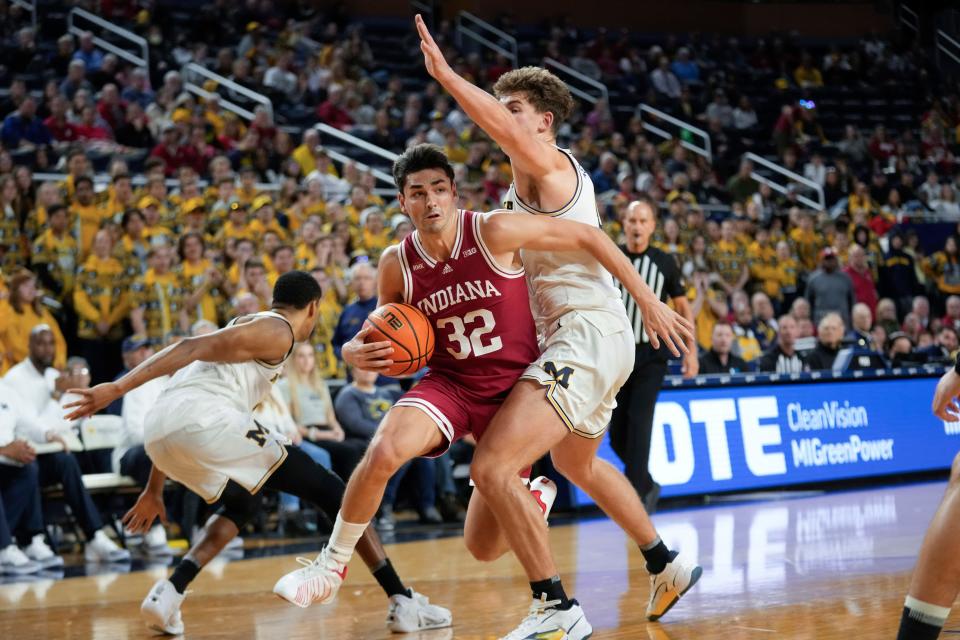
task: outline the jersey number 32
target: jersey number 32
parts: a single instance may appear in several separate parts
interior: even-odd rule
[[[456,349],[449,345],[446,350],[455,358],[459,360],[466,359],[472,354],[477,357],[498,351],[503,347],[500,336],[492,336],[485,345],[484,337],[495,329],[495,319],[491,311],[487,309],[473,310],[462,317],[453,316],[437,320],[436,326],[439,330],[451,325],[452,330],[448,336],[451,343],[455,343]],[[467,336],[468,325],[472,328]]]

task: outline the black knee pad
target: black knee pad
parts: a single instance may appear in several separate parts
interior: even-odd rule
[[[261,499],[260,495],[252,495],[245,489],[231,480],[222,494],[221,499],[222,506],[218,509],[217,514],[230,520],[240,529],[253,519],[259,507]]]

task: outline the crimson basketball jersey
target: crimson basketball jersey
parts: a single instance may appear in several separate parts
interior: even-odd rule
[[[433,324],[436,340],[434,353],[429,363],[431,372],[442,373],[476,394],[495,395],[507,392],[527,366],[540,355],[523,269],[506,269],[497,264],[482,240],[479,228],[481,214],[459,209],[457,217],[457,237],[448,261],[437,261],[426,252],[416,230],[404,240],[399,251],[404,287],[404,301],[419,308]]]

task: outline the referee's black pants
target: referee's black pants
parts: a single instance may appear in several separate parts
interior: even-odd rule
[[[655,482],[649,472],[649,457],[653,420],[657,397],[667,370],[667,363],[659,360],[647,360],[646,362],[638,361],[633,371],[619,392],[616,399],[617,405],[612,415],[609,431],[611,447],[625,465],[625,474],[642,499],[653,487]]]

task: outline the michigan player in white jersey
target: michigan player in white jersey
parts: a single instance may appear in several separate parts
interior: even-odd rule
[[[660,539],[629,480],[595,455],[614,408],[616,393],[632,371],[634,354],[633,331],[610,275],[585,252],[522,251],[532,306],[542,342],[542,356],[527,370],[489,426],[488,433],[496,433],[479,444],[470,470],[477,487],[497,516],[511,546],[528,575],[534,598],[529,615],[506,639],[521,640],[555,635],[573,640],[587,637],[583,611],[564,591],[550,548],[546,527],[530,495],[519,490],[515,475],[550,450],[556,468],[580,487],[640,546],[652,578],[647,617],[657,621],[700,578],[701,567],[681,561]],[[528,67],[503,74],[494,87],[496,98],[454,73],[419,15],[416,19],[427,71],[451,94],[468,116],[496,141],[510,158],[514,181],[504,205],[515,212],[558,217],[600,227],[592,180],[569,151],[556,147],[556,131],[574,106],[569,90],[561,80],[542,68]],[[654,348],[661,339],[676,357],[694,347],[693,325],[664,304],[646,287],[647,296],[637,301]]]
[[[300,448],[291,447],[284,437],[262,428],[253,418],[253,411],[277,380],[296,343],[308,340],[318,320],[322,289],[310,274],[296,270],[281,275],[273,290],[273,310],[239,317],[225,328],[212,334],[186,339],[157,353],[115,382],[69,391],[82,397],[70,407],[69,421],[91,415],[131,390],[154,378],[174,374],[144,422],[145,449],[154,464],[147,487],[123,521],[132,532],[147,531],[157,517],[166,518],[161,493],[166,476],[178,481],[210,503],[221,501],[222,507],[206,527],[201,540],[191,548],[169,579],[157,581],[140,608],[148,627],[170,635],[184,633],[180,609],[187,586],[208,561],[215,557],[257,512],[262,488],[285,492],[310,501],[335,519],[344,493],[344,481],[311,460]],[[449,626],[452,622],[449,610],[431,604],[425,597],[404,587],[384,552],[375,531],[371,527],[357,549],[390,599],[387,624],[393,632],[408,632]]]

